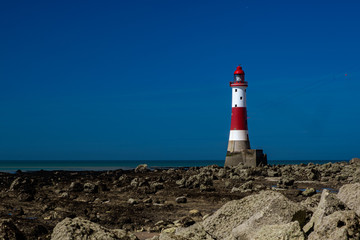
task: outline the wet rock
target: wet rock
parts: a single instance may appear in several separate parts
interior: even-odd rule
[[[143,200],[143,203],[152,203],[153,202],[152,198],[147,198]]]
[[[36,225],[36,226],[32,228],[31,232],[31,236],[36,237],[40,237],[42,235],[47,234],[49,233],[48,229],[43,225],[40,224]]]
[[[137,240],[137,237],[123,230],[115,229],[117,230],[108,229],[97,224],[81,218],[76,218],[72,219],[66,218],[56,225],[51,236],[51,240],[72,240],[76,239],[99,240],[99,239],[106,240]]]
[[[328,190],[324,189],[322,193],[320,201],[318,205],[309,222],[303,227],[303,231],[307,234],[313,230],[317,230],[321,225],[324,217],[325,217],[337,211],[345,210],[346,206],[337,198],[335,194],[330,193]]]
[[[344,185],[339,189],[339,193],[337,195],[338,198],[347,205],[347,207],[353,210],[360,216],[360,183],[356,183],[352,184],[348,184]]]
[[[354,211],[349,210],[347,211],[337,211],[327,216],[322,219],[322,223],[315,228],[313,232],[309,235],[308,240],[342,240],[355,239],[359,239],[359,233],[360,227],[359,222],[359,218]]]
[[[295,180],[292,178],[282,177],[279,181],[277,185],[280,188],[286,188],[294,185]]]
[[[187,202],[187,198],[184,196],[180,196],[182,197],[177,197],[175,201],[178,203],[186,203]]]
[[[21,194],[20,192],[17,198],[20,201],[30,201],[34,200],[35,196],[34,197],[34,193],[32,193],[22,192]]]
[[[19,231],[19,230],[14,223],[10,220],[0,220],[0,239],[9,240],[24,240],[26,239],[23,233]]]
[[[214,192],[215,190],[216,189],[212,186],[201,184],[199,188],[201,192]]]
[[[263,191],[258,194],[254,194],[239,200],[231,201],[227,203],[212,215],[208,217],[203,221],[202,225],[207,233],[217,239],[231,239],[230,236],[236,239],[247,239],[263,225],[284,224],[291,222],[297,213],[306,210],[300,204],[292,202],[280,193],[272,191]],[[306,219],[297,219],[302,222]]]
[[[98,186],[92,183],[91,183],[87,182],[89,183],[85,183],[83,187],[83,191],[87,193],[97,193],[98,191]]]
[[[304,234],[301,230],[299,223],[296,220],[295,222],[291,222],[286,224],[272,225],[266,225],[260,228],[260,230],[253,234],[256,235],[250,240],[277,240],[281,239],[296,240],[305,240]]]
[[[9,191],[14,191],[18,192],[18,196],[17,197],[19,201],[31,201],[35,199],[36,190],[35,187],[35,180],[33,179],[24,178],[18,177],[12,182],[10,186]]]
[[[202,215],[200,211],[196,209],[193,209],[189,211],[189,215],[193,217],[202,217]]]
[[[129,198],[127,202],[132,205],[139,203],[137,202],[139,201],[134,200],[136,199],[130,198]]]
[[[196,223],[195,222],[191,217],[186,216],[182,218],[179,220],[179,221],[182,227],[188,227]]]
[[[142,164],[138,165],[135,169],[135,173],[144,173],[150,171],[147,164]]]
[[[153,182],[151,183],[150,184],[150,188],[152,188],[156,190],[156,191],[159,190],[164,189],[164,184],[163,183]]]
[[[313,195],[316,194],[316,190],[313,188],[306,188],[305,191],[302,192],[302,195],[308,197]]]
[[[84,187],[83,184],[82,184],[79,182],[72,182],[69,187],[69,191],[72,192],[79,192],[83,191]]]

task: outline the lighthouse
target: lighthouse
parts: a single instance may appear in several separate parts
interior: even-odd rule
[[[230,86],[232,91],[232,105],[231,119],[229,139],[226,158],[225,162],[225,166],[237,166],[238,164],[242,164],[248,166],[252,166],[267,165],[267,158],[266,154],[263,154],[263,150],[259,149],[251,149],[250,144],[248,130],[247,118],[246,97],[246,90],[249,84],[245,80],[245,73],[240,65],[238,66],[234,73],[234,79],[230,82]]]

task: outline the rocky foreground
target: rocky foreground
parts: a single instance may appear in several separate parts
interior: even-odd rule
[[[249,168],[242,166],[231,168],[225,168],[214,165],[200,168],[159,169],[151,170],[145,165],[138,166],[135,170],[97,171],[83,171],[79,172],[59,171],[17,172],[16,174],[0,173],[0,239],[48,239],[57,240],[86,239],[90,240],[101,239],[107,240],[120,239],[128,240],[137,239],[169,240],[204,239],[208,240],[263,239],[337,239],[360,239],[360,159],[353,159],[349,162],[331,163],[320,165],[309,164],[272,166]]]

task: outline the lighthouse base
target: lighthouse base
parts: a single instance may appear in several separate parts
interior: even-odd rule
[[[262,149],[244,149],[237,152],[227,152],[227,154],[224,167],[225,166],[236,166],[240,164],[251,167],[262,166],[267,165],[267,158],[266,154],[264,154]]]

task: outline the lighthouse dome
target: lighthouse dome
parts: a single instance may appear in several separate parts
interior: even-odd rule
[[[244,71],[243,71],[241,66],[238,66],[234,73],[235,74],[239,74],[244,75],[245,74]]]

